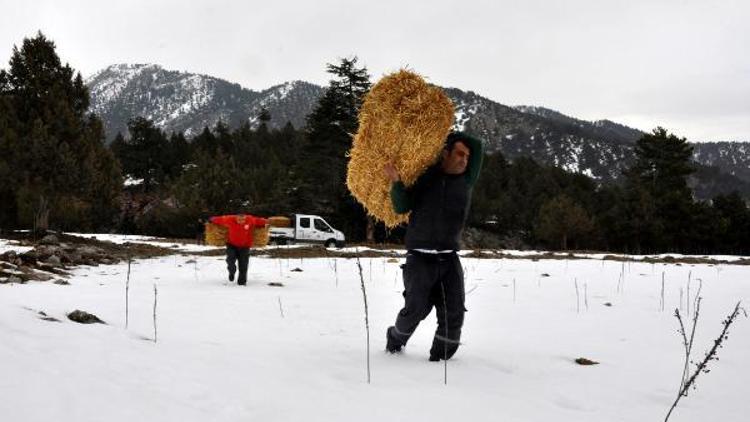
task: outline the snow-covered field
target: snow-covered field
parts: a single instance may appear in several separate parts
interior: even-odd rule
[[[37,282],[0,286],[0,421],[388,421],[662,421],[677,392],[684,358],[674,308],[686,309],[688,276],[692,301],[701,282],[702,307],[696,335],[695,356],[700,359],[722,328],[721,323],[740,299],[750,308],[750,266],[626,263],[596,260],[462,259],[466,272],[467,308],[462,347],[448,366],[446,386],[443,363],[427,362],[428,352],[436,323],[433,313],[422,324],[403,354],[391,355],[384,353],[384,334],[402,304],[401,259],[367,258],[361,260],[368,297],[371,338],[371,383],[367,384],[364,309],[356,260],[339,258],[299,259],[251,258],[249,284],[245,287],[227,284],[224,258],[177,255],[133,262],[131,273],[129,327],[125,329],[126,264],[77,268],[68,286]],[[746,421],[750,412],[746,383],[750,376],[750,319],[738,319],[711,372],[698,378],[698,388],[681,402],[670,421]],[[77,308],[105,319],[108,325],[79,325],[64,316]],[[154,286],[158,286],[157,342],[153,341]],[[579,366],[573,361],[580,356],[600,362],[597,366]],[[662,272],[665,280],[665,311],[660,310]],[[62,322],[40,320],[38,310]]]
[[[19,254],[26,252],[32,249],[32,247],[26,246],[22,246],[16,241],[8,240],[4,239],[0,239],[0,254],[10,251],[13,251]]]
[[[67,234],[104,241],[112,242],[118,244],[123,244],[127,242],[146,244],[159,247],[171,249],[182,252],[199,252],[217,249],[217,247],[205,245],[200,245],[192,243],[185,243],[175,242],[165,239],[150,236],[134,235],[91,234],[67,233]]]

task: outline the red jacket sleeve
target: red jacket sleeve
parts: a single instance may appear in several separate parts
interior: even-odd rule
[[[229,216],[227,215],[225,216],[219,216],[211,217],[209,220],[211,223],[224,226],[227,226],[233,216]]]
[[[260,217],[253,217],[252,224],[256,227],[262,227],[268,224],[268,220],[264,218]]]

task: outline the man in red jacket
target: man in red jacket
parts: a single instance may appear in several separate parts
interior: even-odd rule
[[[265,227],[268,223],[267,219],[250,215],[239,214],[211,217],[210,220],[211,223],[227,227],[228,231],[227,242],[227,256],[226,260],[229,273],[229,280],[233,282],[237,267],[234,261],[237,261],[239,268],[238,285],[246,285],[249,256],[249,249],[253,244],[253,230],[257,227]]]

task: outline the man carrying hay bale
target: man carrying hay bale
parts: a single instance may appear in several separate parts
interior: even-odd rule
[[[253,245],[253,230],[257,227],[263,227],[268,224],[268,220],[264,218],[243,214],[229,215],[211,217],[209,221],[214,224],[226,227],[228,231],[227,233],[226,246],[227,256],[226,261],[229,274],[229,281],[234,281],[235,274],[238,265],[239,269],[239,273],[237,281],[237,285],[246,285],[249,256],[249,250]]]
[[[462,230],[468,214],[472,189],[478,178],[483,158],[483,142],[461,132],[453,132],[448,135],[439,162],[431,167],[409,188],[404,185],[396,168],[391,164],[386,165],[384,171],[392,183],[390,194],[394,211],[399,214],[410,212],[405,241],[407,250],[406,261],[403,270],[405,304],[398,314],[395,325],[388,328],[386,350],[391,353],[400,352],[418,325],[435,306],[438,321],[438,325],[430,352],[430,361],[448,360],[458,350],[465,309],[464,277],[461,263],[457,254]]]

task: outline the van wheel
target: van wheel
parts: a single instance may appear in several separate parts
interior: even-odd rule
[[[336,242],[334,239],[330,239],[325,242],[325,247],[328,248],[332,248],[336,246]]]

